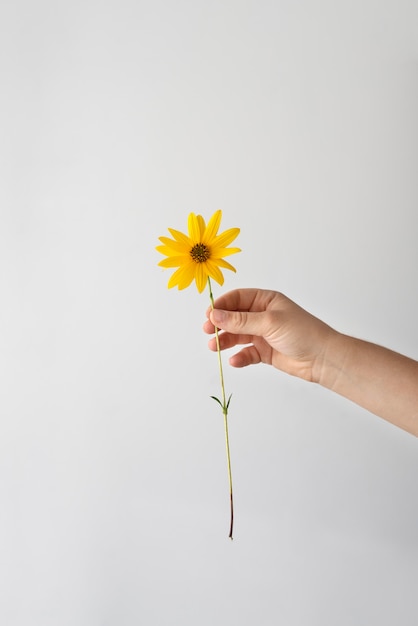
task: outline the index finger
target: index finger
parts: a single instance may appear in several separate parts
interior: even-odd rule
[[[259,312],[265,310],[269,302],[273,299],[275,292],[256,288],[244,288],[230,291],[218,297],[214,303],[214,308],[231,311],[246,311]],[[212,308],[212,307],[209,307],[206,312],[208,319]]]

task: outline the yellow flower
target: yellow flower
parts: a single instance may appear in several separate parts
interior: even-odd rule
[[[232,265],[225,261],[223,257],[239,252],[240,248],[230,248],[226,247],[239,235],[240,228],[231,228],[218,235],[222,214],[222,210],[217,210],[210,219],[207,225],[201,215],[189,214],[188,221],[188,235],[173,229],[168,229],[173,238],[163,237],[159,238],[163,245],[157,246],[155,249],[167,257],[160,262],[159,266],[166,268],[178,268],[172,275],[168,283],[168,289],[177,286],[179,290],[187,288],[194,279],[199,292],[203,291],[208,281],[208,277],[212,278],[222,286],[224,278],[220,268],[236,271]]]

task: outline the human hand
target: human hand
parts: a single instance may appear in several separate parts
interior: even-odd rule
[[[219,334],[220,349],[225,349],[240,345],[246,345],[229,359],[230,364],[235,367],[241,367],[262,362],[271,365],[289,374],[314,382],[319,382],[327,345],[332,336],[338,334],[326,324],[303,309],[284,295],[275,291],[256,289],[237,289],[229,292],[219,297],[215,302],[215,311],[210,308],[206,311],[208,319],[203,326],[205,333],[213,334],[216,327],[222,330]],[[209,340],[209,349],[217,351],[216,338]]]

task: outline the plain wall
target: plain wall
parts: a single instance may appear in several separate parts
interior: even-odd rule
[[[217,362],[202,331],[209,294],[166,289],[170,273],[158,267],[157,239],[170,227],[185,231],[189,211],[209,216],[220,207],[223,211],[222,229],[239,226],[242,252],[231,259],[238,273],[225,273],[225,286],[214,285],[214,297],[231,288],[255,286],[280,290],[337,329],[418,358],[417,236],[418,94],[418,5],[415,0],[291,1],[88,0],[67,2],[17,0],[0,4],[0,623],[4,626],[277,626],[416,626],[418,618],[416,594],[418,570],[418,440],[330,392],[263,366],[234,371],[223,357],[227,393],[233,393],[230,409],[230,437],[235,497],[235,540],[228,541],[229,505],[222,414],[209,395],[220,395]]]

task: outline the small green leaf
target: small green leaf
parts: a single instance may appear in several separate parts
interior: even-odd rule
[[[209,396],[213,399],[217,402],[218,402],[222,409],[222,410],[224,409],[223,405],[220,400],[217,397],[213,396]]]
[[[226,410],[228,410],[230,402],[232,395],[232,393],[231,393],[228,399],[226,406]]]

